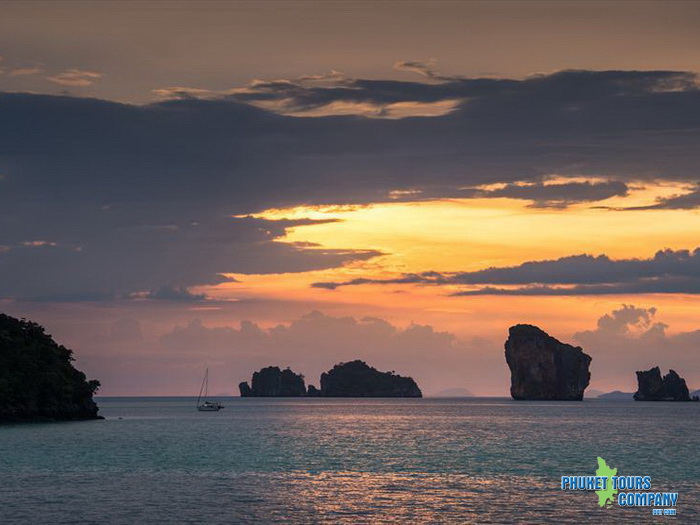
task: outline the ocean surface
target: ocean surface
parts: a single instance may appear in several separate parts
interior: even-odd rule
[[[103,421],[0,425],[0,523],[54,524],[59,523],[392,523],[700,523],[700,464],[699,441],[700,403],[636,403],[632,401],[516,402],[505,399],[261,399],[219,398],[227,407],[219,413],[196,412],[194,398],[99,398]],[[595,475],[599,455],[621,475],[651,475],[653,492],[678,492],[677,516],[652,516],[652,507],[599,508],[594,491],[561,491],[561,475]]]

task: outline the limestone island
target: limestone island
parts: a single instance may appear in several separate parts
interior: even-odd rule
[[[407,397],[418,398],[422,397],[422,392],[414,380],[410,377],[403,377],[392,372],[381,372],[360,360],[335,365],[331,370],[322,374],[320,380],[321,388],[320,393],[322,397]]]
[[[303,375],[295,373],[288,368],[283,370],[276,366],[269,366],[253,374],[251,383],[252,387],[246,382],[240,382],[239,387],[241,397],[298,397],[305,396],[307,393]]]
[[[99,387],[99,381],[87,380],[85,374],[73,367],[72,350],[56,343],[50,335],[46,334],[44,328],[33,322],[0,314],[0,421],[46,421],[102,419],[98,414],[98,407],[92,397]]]
[[[266,367],[253,374],[251,385],[246,382],[239,383],[240,397],[415,397],[422,397],[422,392],[411,377],[403,377],[392,372],[380,372],[363,361],[356,360],[346,363],[340,363],[320,376],[320,390],[312,385],[305,387],[304,376],[296,373],[288,368],[283,370],[276,366]]]
[[[691,397],[687,386],[685,380],[678,375],[674,370],[669,370],[669,373],[662,377],[658,366],[646,371],[637,371],[638,390],[633,396],[636,401],[698,401],[698,396]]]
[[[590,373],[589,368],[592,358],[580,348],[559,341],[536,326],[524,324],[520,324],[509,328],[509,336],[505,344],[505,357],[511,372],[511,397],[516,400],[561,400],[565,401],[582,400],[584,392],[590,381]]]

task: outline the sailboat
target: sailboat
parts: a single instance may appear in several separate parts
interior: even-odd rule
[[[218,411],[225,407],[221,403],[217,401],[213,401],[208,399],[208,388],[209,372],[207,367],[205,374],[203,382],[200,391],[197,402],[197,410],[202,411]]]

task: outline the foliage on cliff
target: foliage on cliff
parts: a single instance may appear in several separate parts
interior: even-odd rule
[[[94,380],[88,381],[83,373],[72,366],[72,351],[54,341],[41,326],[33,322],[0,314],[0,421],[55,419],[92,419],[97,418],[98,407],[92,399],[99,386],[99,382]]]
[[[326,397],[422,397],[421,391],[414,380],[410,377],[403,377],[392,372],[381,372],[359,359],[351,362],[335,365],[331,370],[321,375],[321,396]]]
[[[295,373],[288,368],[283,370],[276,366],[271,366],[262,369],[253,374],[250,388],[247,382],[240,383],[239,388],[242,397],[298,397],[306,395],[306,388],[303,375]]]

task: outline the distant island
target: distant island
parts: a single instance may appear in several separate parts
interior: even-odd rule
[[[601,400],[607,401],[628,400],[632,400],[634,394],[631,392],[624,392],[618,390],[607,393],[600,394],[597,398]]]
[[[465,388],[451,388],[442,390],[433,394],[429,395],[429,397],[438,398],[446,398],[469,397],[475,397],[475,395],[469,390]]]
[[[56,343],[50,335],[46,334],[44,328],[33,322],[0,314],[0,421],[36,421],[101,419],[93,396],[101,384],[95,380],[87,380],[85,374],[73,367],[72,350]]]
[[[520,324],[509,328],[509,336],[505,344],[505,357],[511,372],[511,396],[516,400],[582,400],[584,392],[590,381],[589,366],[592,358],[583,352],[581,348],[562,343],[536,326],[524,324]]]
[[[678,375],[674,370],[669,370],[669,373],[662,377],[658,366],[646,371],[637,371],[638,389],[634,396],[634,400],[639,401],[698,401],[697,395],[691,398],[685,380]]]
[[[276,366],[266,367],[254,373],[250,385],[246,382],[239,383],[240,397],[402,397],[422,397],[421,390],[412,378],[398,375],[393,372],[381,372],[360,360],[337,364],[330,370],[322,374],[320,380],[320,390],[312,385],[305,387],[304,376],[287,369],[283,370]]]
[[[593,389],[587,389],[584,393],[584,398],[596,398],[600,396],[605,394],[604,392],[599,390]]]

